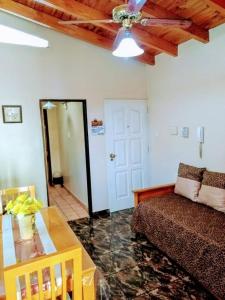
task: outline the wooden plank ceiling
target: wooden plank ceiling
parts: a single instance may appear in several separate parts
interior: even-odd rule
[[[207,43],[209,40],[209,29],[213,28],[225,22],[225,0],[148,0],[142,11],[144,17],[157,18],[182,19],[187,19],[192,21],[192,25],[186,29],[163,27],[145,27],[135,23],[132,29],[139,44],[144,48],[145,52],[142,56],[138,57],[139,61],[151,65],[155,65],[155,56],[161,53],[165,53],[174,56],[178,56],[178,45],[190,39],[194,39],[202,43]],[[72,25],[59,24],[59,21],[97,19],[107,19],[111,18],[112,9],[118,5],[126,3],[126,1],[120,0],[22,0],[0,0],[0,9],[8,12],[43,24],[55,30],[76,38],[106,49],[111,50],[115,37],[120,26],[119,24],[108,24],[102,23],[97,26],[92,24]]]

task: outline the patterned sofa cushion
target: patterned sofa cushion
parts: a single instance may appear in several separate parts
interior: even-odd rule
[[[200,189],[204,171],[207,169],[203,168],[199,168],[181,163],[180,163],[178,171],[178,175],[175,187],[175,193],[185,197],[193,201],[197,201],[198,194]]]
[[[209,206],[219,211],[225,212],[225,173],[212,172],[206,171],[204,174],[202,184],[197,201],[197,202],[208,205]]]

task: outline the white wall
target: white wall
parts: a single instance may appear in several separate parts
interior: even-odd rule
[[[61,104],[57,104],[58,128],[59,133],[60,155],[62,172],[64,179],[64,186],[84,204],[88,209],[87,182],[86,169],[85,146],[84,136],[83,115],[83,108],[81,103],[69,102],[71,103],[67,103],[67,108]]]
[[[225,24],[211,31],[210,43],[205,45],[194,41],[186,43],[179,48],[179,58],[172,58],[165,56],[159,56],[156,63],[156,68],[147,67],[148,89],[150,112],[151,166],[151,184],[171,182],[175,180],[177,172],[177,164],[181,161],[199,166],[207,166],[210,170],[225,171]],[[185,139],[179,136],[170,136],[167,129],[171,126],[188,126],[190,129],[190,135],[189,139]],[[198,155],[198,144],[196,140],[196,128],[199,126],[205,126],[205,141],[202,161]]]
[[[57,103],[55,103],[56,107],[55,109],[47,110],[48,120],[48,126],[49,138],[51,162],[52,176],[54,176],[54,174],[59,174],[61,173],[61,169],[60,150],[59,131],[58,126],[57,104]]]
[[[0,63],[1,67],[0,78],[0,105],[9,104],[18,104],[23,106],[23,114],[24,120],[23,124],[13,125],[2,124],[2,116],[0,120],[0,135],[1,139],[0,156],[0,187],[16,185],[35,184],[37,188],[38,196],[46,200],[46,190],[42,139],[39,106],[39,99],[45,98],[58,99],[87,99],[89,124],[93,118],[103,119],[104,103],[105,98],[115,99],[120,98],[143,99],[147,98],[145,66],[135,61],[125,61],[113,57],[110,52],[106,51],[32,23],[1,12],[0,17],[1,23],[32,33],[49,40],[51,46],[47,49],[40,49],[0,44]],[[93,201],[93,210],[96,211],[108,208],[106,179],[106,169],[105,136],[90,136],[90,153]]]

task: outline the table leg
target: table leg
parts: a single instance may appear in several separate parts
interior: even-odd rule
[[[93,271],[87,273],[89,274],[85,274],[85,277],[83,277],[83,300],[95,300],[96,298],[95,283],[94,276],[95,270]]]

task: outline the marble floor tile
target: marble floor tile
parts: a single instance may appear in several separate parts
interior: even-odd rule
[[[97,300],[121,300],[125,299],[132,300],[141,300],[148,299],[153,300],[157,299],[168,300],[208,300],[215,299],[207,291],[184,270],[152,244],[142,235],[135,235],[131,230],[130,225],[133,209],[129,209],[113,213],[109,216],[82,219],[68,222],[74,232],[78,237],[95,263],[98,270],[104,278],[103,283],[98,291]]]

